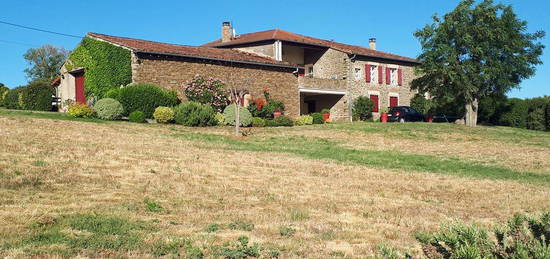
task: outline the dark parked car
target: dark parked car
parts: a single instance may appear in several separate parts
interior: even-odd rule
[[[397,106],[395,107],[391,107],[388,112],[388,121],[391,122],[407,122],[424,121],[424,116],[420,113],[414,109],[408,106]]]

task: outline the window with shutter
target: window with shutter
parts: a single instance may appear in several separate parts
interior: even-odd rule
[[[389,85],[391,84],[391,68],[386,68],[386,84]]]
[[[398,69],[398,85],[401,86],[403,85],[403,73],[402,69]]]
[[[371,81],[371,76],[370,69],[371,69],[369,64],[366,64],[365,67],[365,79],[367,83],[370,83]]]
[[[383,73],[384,67],[380,66],[378,66],[378,82],[379,84],[383,84]]]
[[[379,104],[378,95],[370,95],[370,98],[373,104],[372,112],[379,112]]]

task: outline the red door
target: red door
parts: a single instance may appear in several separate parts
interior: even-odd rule
[[[372,112],[379,112],[379,108],[378,95],[370,95],[370,98],[373,103],[373,107]]]
[[[394,96],[390,97],[390,107],[394,107],[398,106],[398,97],[392,97]]]
[[[84,104],[86,103],[86,101],[84,89],[84,82],[85,78],[84,74],[78,74],[80,75],[75,75],[75,88],[76,102]]]

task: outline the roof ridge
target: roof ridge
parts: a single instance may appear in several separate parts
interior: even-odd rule
[[[135,38],[129,37],[117,36],[105,34],[90,32],[89,31],[87,35],[88,35],[92,34],[104,36],[111,37],[124,39],[141,41],[153,43],[169,45],[187,47],[194,47],[192,48],[199,47],[203,47],[201,46],[195,46],[172,43],[169,43],[157,41],[148,40]],[[211,47],[204,47],[207,48],[213,48]]]

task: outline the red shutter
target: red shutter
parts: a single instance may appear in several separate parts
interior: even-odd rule
[[[398,106],[398,97],[391,96],[390,99],[390,107],[394,107]]]
[[[383,71],[384,67],[380,66],[378,66],[378,82],[379,84],[383,84]]]
[[[402,86],[403,82],[403,76],[402,71],[403,73],[402,69],[398,69],[398,85],[401,86]]]
[[[370,98],[373,103],[373,107],[372,112],[378,112],[379,110],[378,95],[370,95]]]
[[[371,81],[370,66],[371,65],[367,64],[365,66],[365,79],[367,83],[370,83]]]
[[[386,84],[389,85],[391,84],[391,68],[386,68]]]

